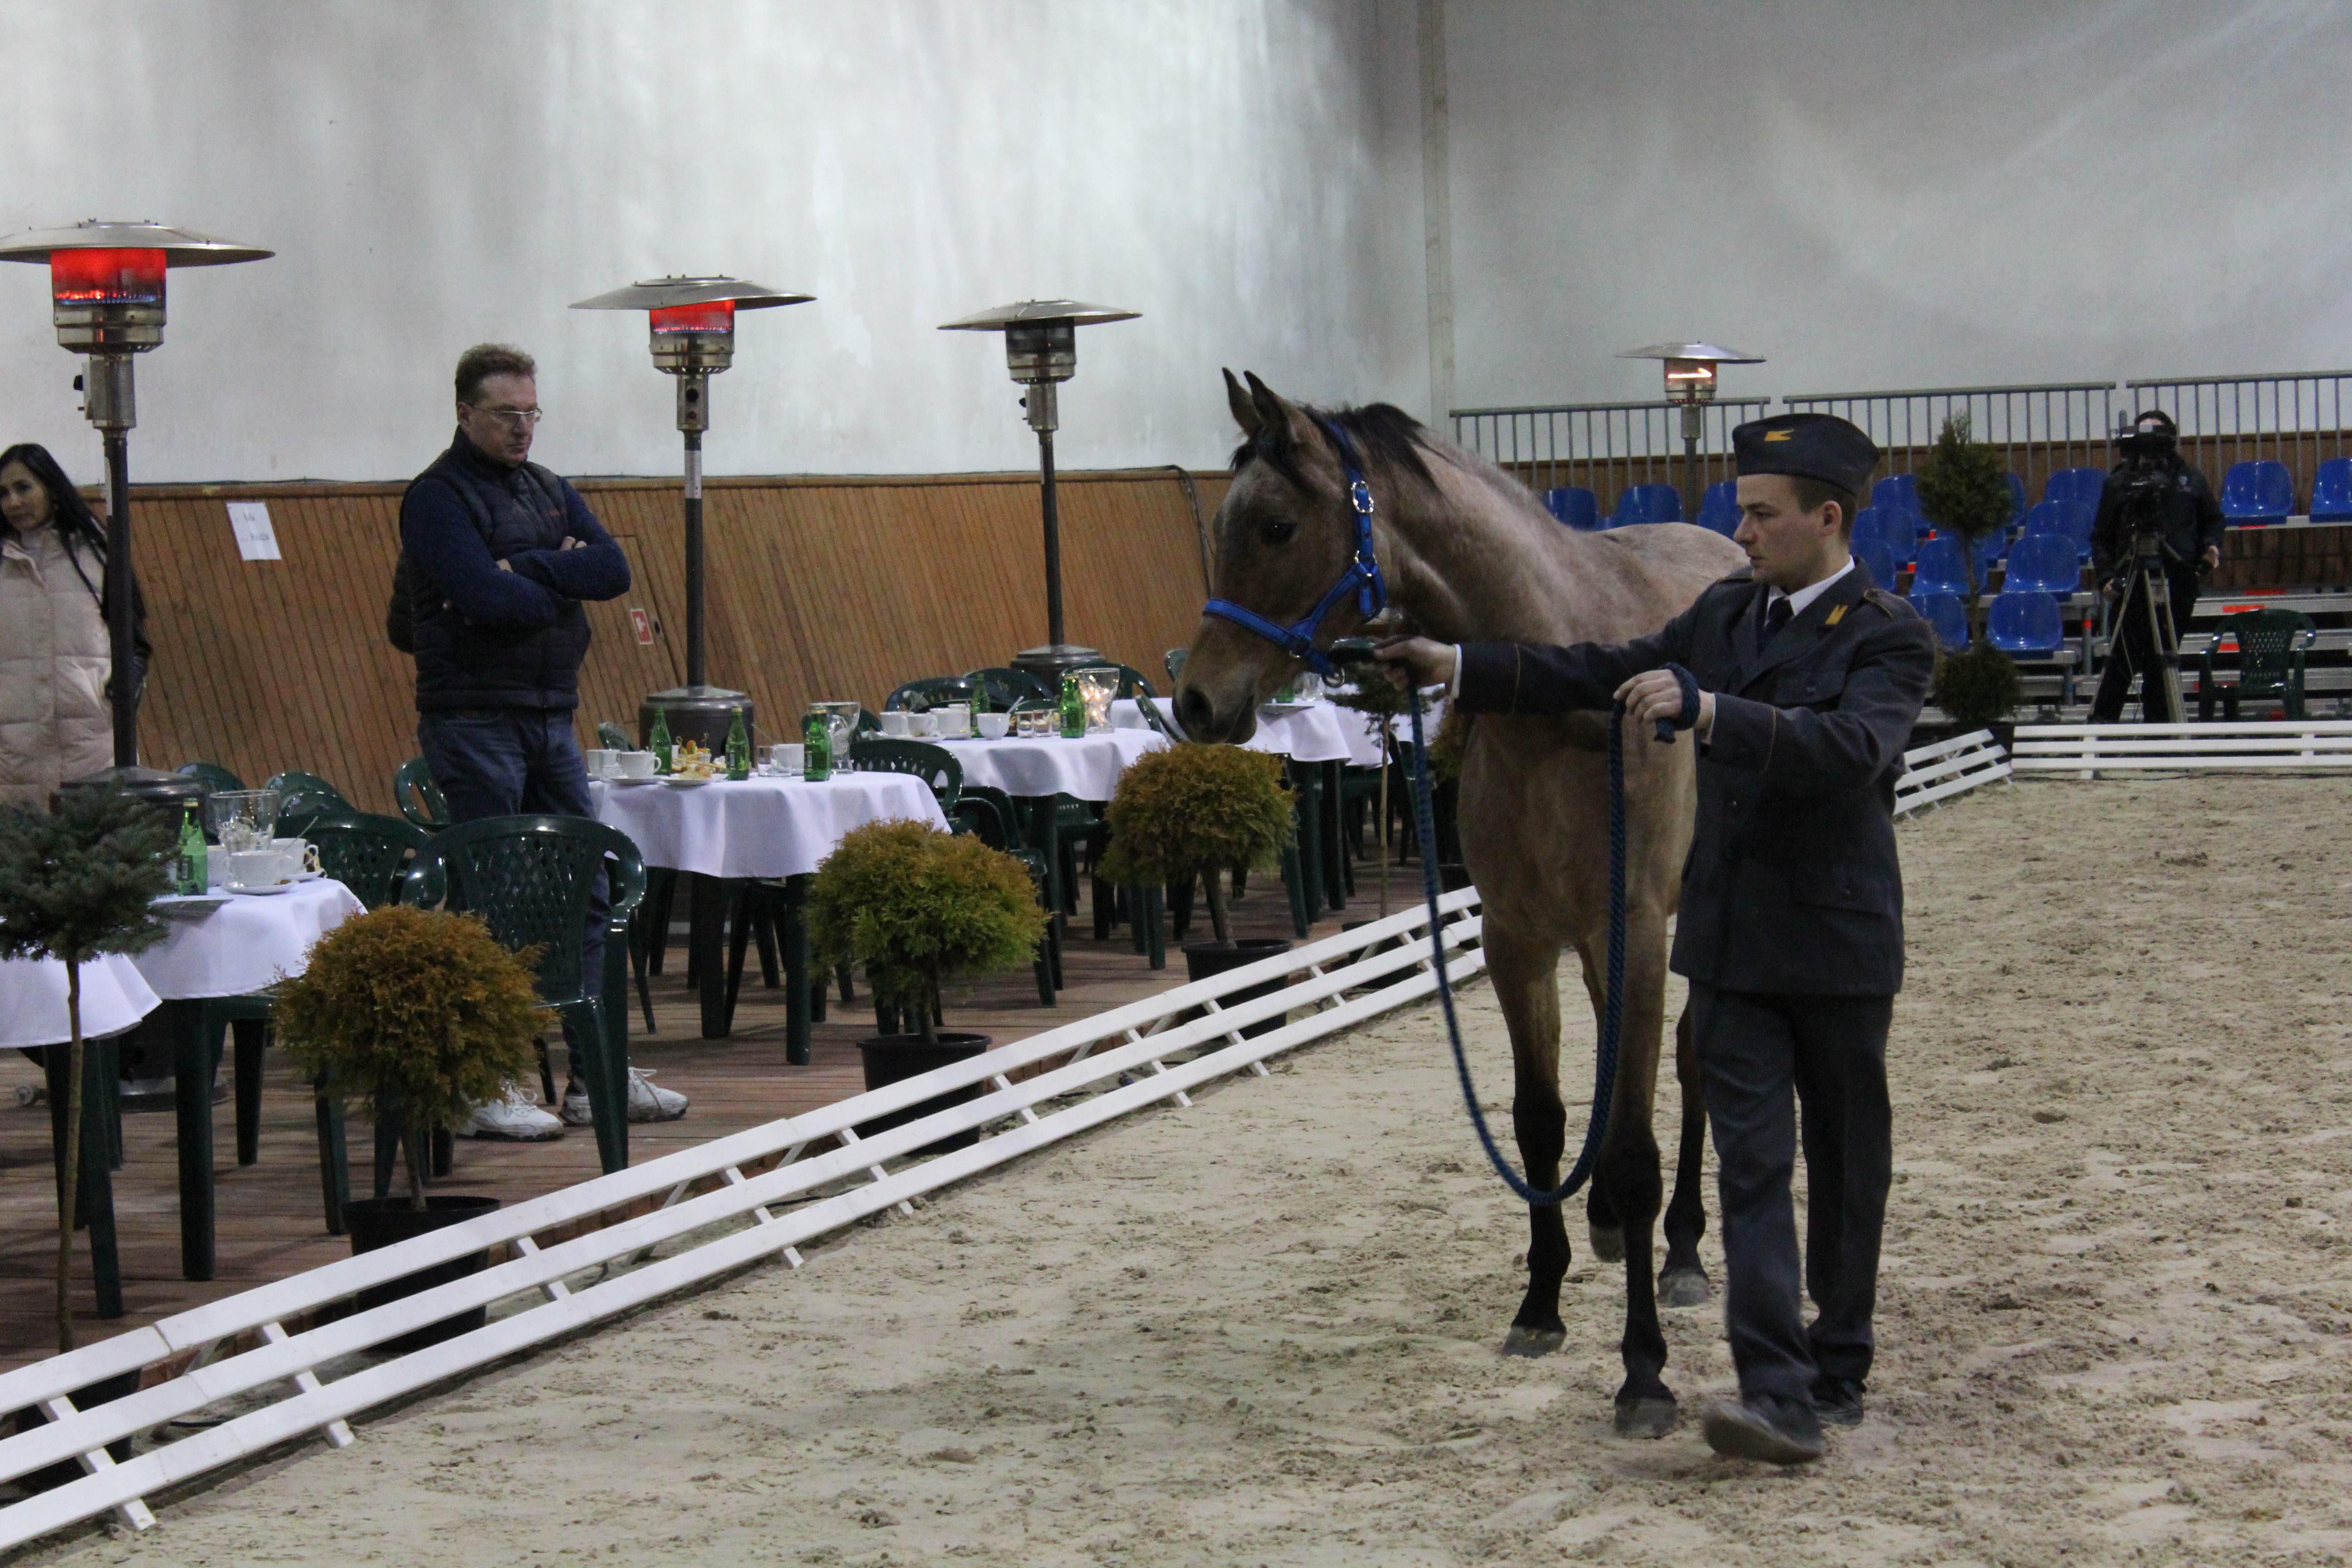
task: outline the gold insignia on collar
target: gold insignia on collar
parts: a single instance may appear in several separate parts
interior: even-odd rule
[[[1842,605],[1832,611],[1825,619],[1823,627],[1835,626],[1843,619],[1850,606]]]

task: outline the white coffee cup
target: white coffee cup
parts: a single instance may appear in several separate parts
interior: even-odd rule
[[[611,752],[602,749],[587,749],[583,752],[583,767],[586,776],[592,780],[605,778],[609,773]]]
[[[907,723],[907,733],[914,737],[924,738],[934,737],[938,732],[938,721],[936,714],[926,712],[906,714]]]
[[[1010,722],[1010,714],[992,711],[975,715],[973,720],[982,738],[992,740],[1003,738],[1007,733]]]
[[[619,776],[634,779],[648,779],[655,776],[656,764],[656,754],[649,751],[633,751],[618,752],[614,759],[618,768]]]
[[[226,884],[235,888],[273,887],[287,879],[284,874],[285,858],[274,846],[272,847],[234,852],[227,856]]]
[[[320,874],[321,867],[317,847],[299,837],[280,837],[272,840],[272,847],[281,857],[283,870],[282,879],[292,879],[306,874]]]
[[[804,773],[806,748],[804,742],[778,742],[770,747],[771,764],[787,775],[799,775]]]
[[[207,886],[221,886],[227,880],[227,859],[230,852],[225,847],[215,844],[207,846]]]
[[[971,734],[971,714],[968,703],[947,704],[934,711],[938,723],[938,734],[949,738],[964,738]]]
[[[910,733],[909,714],[901,710],[883,711],[879,716],[883,734],[897,738],[906,738]]]

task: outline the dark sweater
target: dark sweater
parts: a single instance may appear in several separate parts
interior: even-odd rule
[[[509,467],[488,458],[460,433],[448,449],[411,484],[402,502],[401,527],[416,657],[416,708],[421,711],[506,707],[570,710],[577,704],[577,673],[591,639],[581,601],[617,598],[631,585],[627,559],[572,485],[538,464]],[[563,549],[565,539],[584,541],[583,548]]]

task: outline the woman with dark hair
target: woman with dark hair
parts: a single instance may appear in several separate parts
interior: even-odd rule
[[[105,531],[57,462],[43,447],[26,442],[0,451],[0,804],[43,806],[60,781],[109,767],[114,761],[110,699],[112,659],[104,609],[108,573]],[[134,591],[133,669],[129,673],[135,699],[150,651],[143,635],[143,610]]]

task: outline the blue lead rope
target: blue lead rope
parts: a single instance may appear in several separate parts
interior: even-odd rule
[[[1417,689],[1411,694],[1415,818],[1419,835],[1433,966],[1441,1005],[1465,1106],[1483,1148],[1496,1173],[1516,1194],[1533,1206],[1555,1206],[1581,1188],[1591,1175],[1606,1130],[1620,1053],[1626,938],[1627,840],[1623,764],[1622,703],[1612,710],[1607,747],[1610,792],[1610,913],[1603,1020],[1596,1057],[1592,1106],[1582,1148],[1571,1171],[1559,1187],[1545,1192],[1533,1187],[1504,1157],[1484,1115],[1466,1058],[1447,970],[1438,903],[1441,890],[1421,697]]]

